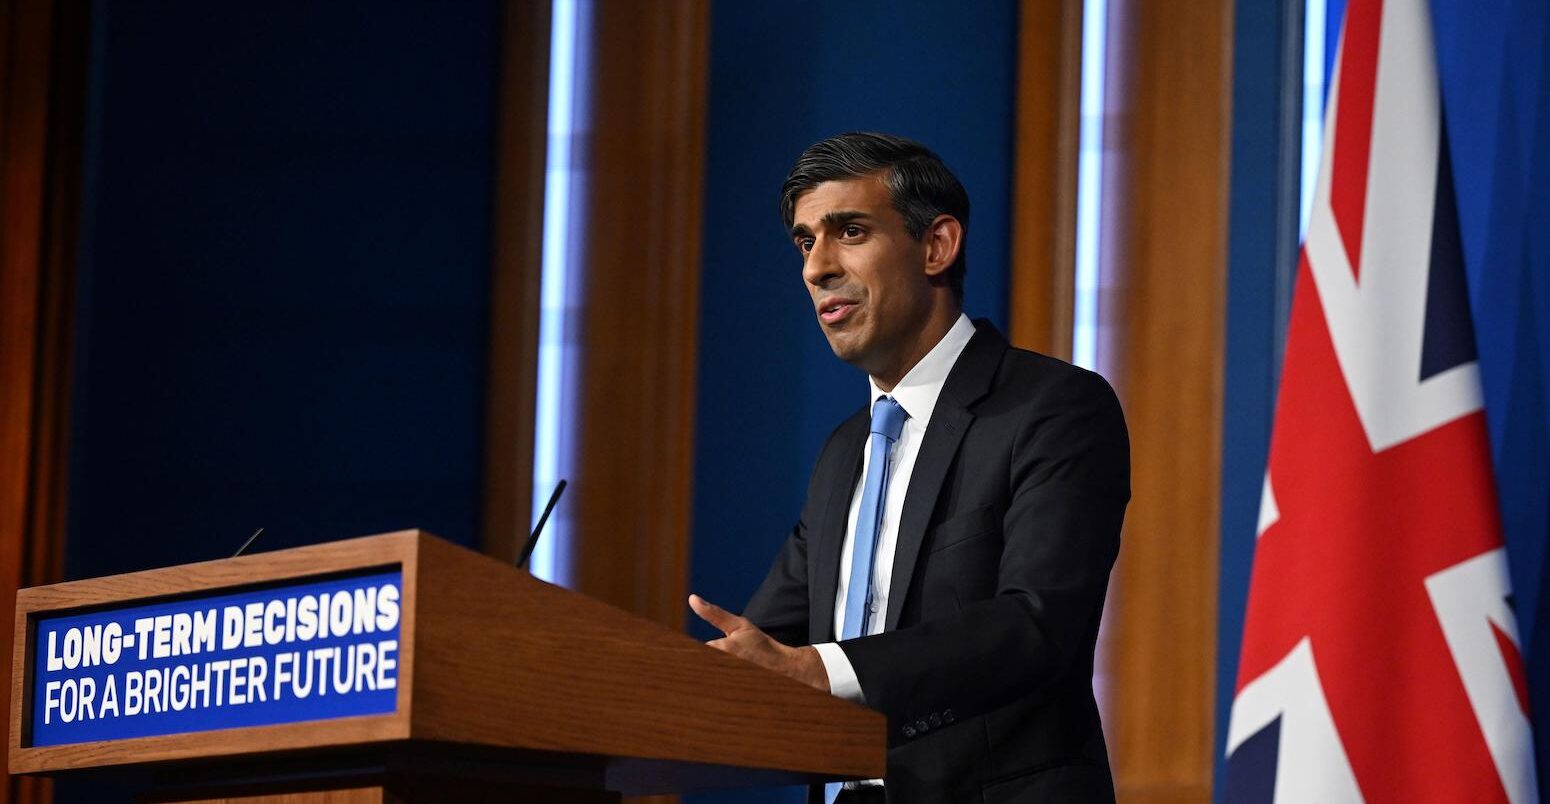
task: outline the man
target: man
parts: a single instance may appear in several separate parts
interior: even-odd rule
[[[1129,490],[1128,440],[1118,400],[1102,377],[1051,358],[1014,348],[986,321],[971,324],[961,311],[969,201],[963,187],[937,156],[916,142],[866,132],[832,137],[804,151],[785,182],[781,204],[820,326],[836,355],[869,375],[869,404],[835,429],[817,459],[800,519],[741,618],[694,596],[690,607],[726,634],[711,645],[885,713],[889,744],[886,779],[830,787],[826,796],[845,802],[1085,802],[1113,800],[1113,787],[1091,683],[1095,640]]]

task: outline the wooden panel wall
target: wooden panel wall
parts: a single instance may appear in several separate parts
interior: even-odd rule
[[[575,513],[560,575],[579,591],[679,629],[685,610],[694,401],[708,17],[708,0],[672,0],[659,3],[582,3],[578,23],[578,107],[573,155],[571,246],[580,283],[565,336],[579,356],[574,405],[564,412],[576,428],[565,507]],[[532,424],[541,267],[544,138],[546,134],[548,4],[510,4],[505,35],[496,260],[493,288],[485,550],[508,557],[531,509]]]
[[[490,341],[487,371],[483,543],[485,553],[512,562],[528,529],[532,505],[535,386],[540,314],[549,69],[550,3],[509,0],[504,5],[493,227],[494,236],[490,299]]]
[[[596,3],[592,5],[585,62],[588,137],[576,145],[583,155],[582,211],[575,223],[582,260],[579,397],[576,440],[569,576],[574,589],[677,630],[684,628],[691,500],[709,0],[665,0],[659,3]],[[626,800],[667,804],[677,797],[660,796]]]
[[[1104,211],[1101,240],[1100,367],[1118,389],[1131,432],[1133,491],[1106,629],[1107,728],[1121,802],[1205,802],[1211,791],[1224,314],[1233,4],[1230,0],[1170,3],[1110,0],[1107,58]]]
[[[577,222],[584,241],[580,376],[574,512],[571,577],[576,589],[673,628],[684,626],[691,491],[708,19],[708,0],[666,0],[655,3],[595,3],[592,14],[587,87],[590,134],[580,147],[586,161],[582,213]]]
[[[78,3],[0,2],[0,427],[0,610],[13,611],[17,588],[56,580],[60,576],[64,527],[70,341],[83,103],[88,30]],[[47,801],[48,783],[34,779],[8,779],[0,787],[0,802]],[[0,652],[10,653],[14,638],[7,626]],[[10,688],[10,667],[0,670],[0,688]]]
[[[1072,353],[1072,340],[1078,146],[1079,148],[1082,0],[1023,0],[1020,7],[1018,81],[1012,245],[1009,303],[1012,342],[1018,346],[1069,360]]]

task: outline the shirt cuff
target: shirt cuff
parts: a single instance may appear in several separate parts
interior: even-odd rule
[[[831,694],[839,698],[862,705],[866,704],[859,680],[851,663],[841,647],[834,642],[813,645],[823,663],[828,678]]]

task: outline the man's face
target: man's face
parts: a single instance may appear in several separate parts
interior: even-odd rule
[[[909,235],[901,215],[891,205],[889,193],[879,173],[863,177],[822,183],[797,198],[791,235],[804,260],[803,278],[812,299],[820,326],[836,356],[876,377],[887,377],[913,356],[914,341],[931,314],[933,288],[926,272],[927,246]]]

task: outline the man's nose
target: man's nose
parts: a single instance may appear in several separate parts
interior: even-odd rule
[[[843,272],[835,248],[823,238],[818,238],[808,252],[803,269],[803,278],[810,285],[817,287],[824,287]]]

